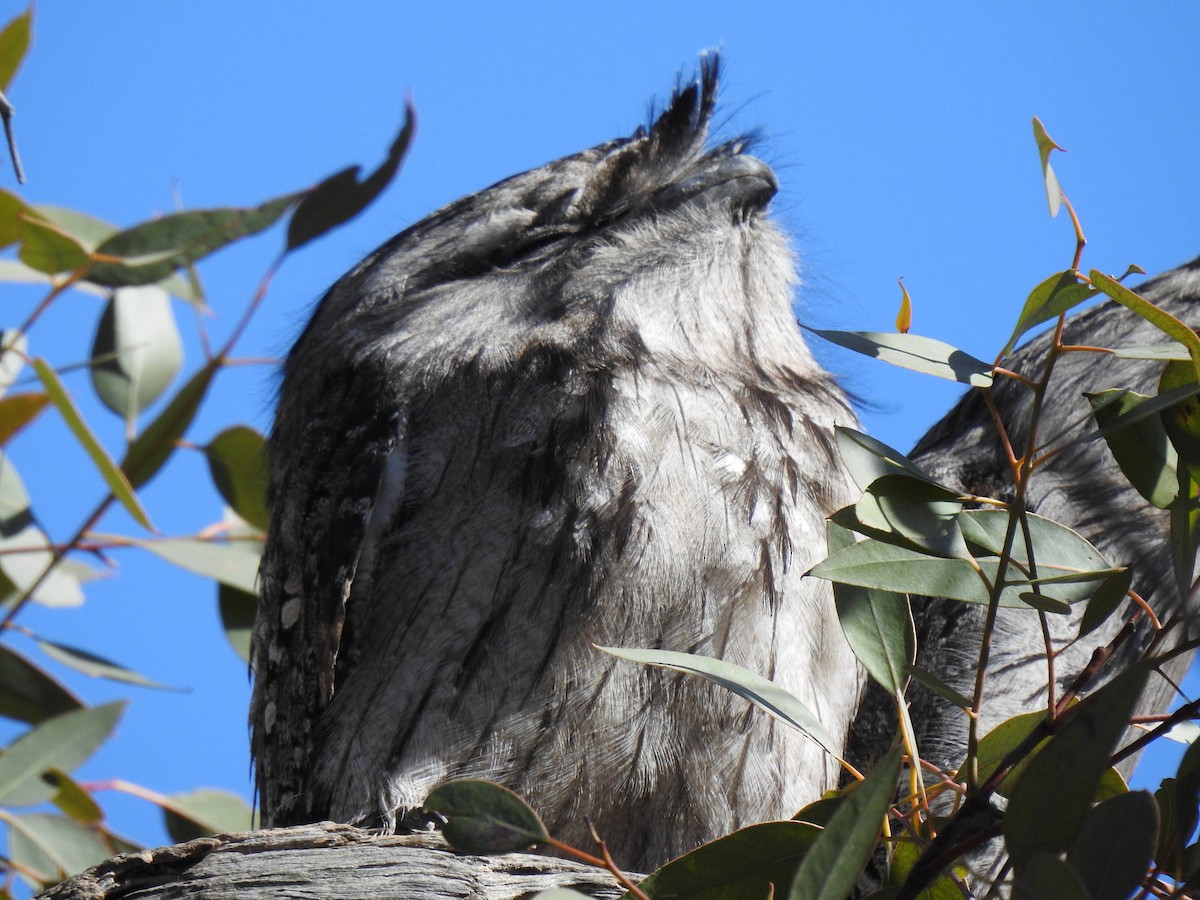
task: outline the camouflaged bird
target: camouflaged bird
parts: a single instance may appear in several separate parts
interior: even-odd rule
[[[772,678],[810,705],[841,749],[863,679],[837,624],[828,583],[801,577],[824,553],[824,517],[853,498],[834,451],[833,427],[856,421],[842,393],[808,353],[793,315],[796,268],[787,241],[766,215],[777,178],[740,140],[706,147],[717,91],[718,62],[712,55],[648,128],[503,181],[432,214],[375,251],[326,293],[286,361],[271,446],[272,524],[261,567],[262,599],[254,635],[252,740],[263,823],[270,826],[329,819],[391,829],[443,779],[484,776],[525,796],[557,837],[588,846],[588,815],[623,866],[644,871],[697,844],[755,820],[786,817],[837,782],[834,761],[816,745],[726,691],[696,679],[616,660],[594,646],[663,648],[721,657]]]

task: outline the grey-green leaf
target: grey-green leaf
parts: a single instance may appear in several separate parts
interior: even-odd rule
[[[230,792],[216,789],[199,789],[191,792],[176,794],[169,797],[170,805],[164,807],[165,826],[172,839],[177,843],[217,834],[249,831],[254,827],[253,812],[244,799]]]
[[[85,650],[72,646],[38,638],[37,645],[50,658],[87,676],[146,687],[165,689],[170,689],[165,685],[151,680],[128,668]]]
[[[106,859],[112,854],[96,834],[84,825],[60,815],[48,813],[29,813],[5,818],[9,833],[9,852],[13,860],[23,868],[38,874],[39,886],[52,884],[69,875],[76,874]]]
[[[435,789],[424,801],[423,808],[445,816],[447,821],[442,830],[444,837],[457,850],[468,853],[486,854],[518,851],[545,840],[548,836],[544,826],[536,814],[513,792],[499,785],[481,780],[467,779],[448,782]]]
[[[687,898],[691,900],[737,900],[766,897],[770,886],[774,885],[774,897],[783,897],[790,886],[798,865],[822,832],[806,822],[781,821],[751,825],[702,846],[663,866],[639,884],[639,888],[652,898]],[[620,900],[631,900],[627,893]]]
[[[834,743],[815,714],[797,698],[769,680],[741,666],[711,657],[674,651],[645,649],[600,647],[599,649],[619,658],[638,663],[657,666],[703,677],[742,696],[772,716],[802,732],[835,757]]]
[[[861,490],[865,490],[879,478],[889,475],[907,475],[931,483],[935,483],[914,462],[895,449],[864,433],[845,426],[835,426],[835,436],[839,454],[848,472]]]
[[[885,475],[872,482],[854,508],[856,520],[876,538],[906,546],[937,556],[964,559],[971,557],[956,517],[963,508],[957,495],[938,485],[906,475]]]
[[[840,624],[855,655],[873,678],[893,695],[903,692],[907,678],[906,665],[914,662],[916,646],[915,628],[908,600],[904,595],[834,583],[834,597]],[[848,546],[854,540],[849,533],[832,522],[827,522],[827,541],[830,552]]]
[[[1012,790],[1003,825],[1007,847],[1018,873],[1038,853],[1060,853],[1068,849],[1081,829],[1097,793],[1115,747],[1128,725],[1129,718],[1146,681],[1148,668],[1139,665],[1124,672],[1076,707],[1073,715],[1030,762]]]
[[[1142,417],[1122,427],[1111,427],[1118,417],[1129,413],[1152,398],[1132,391],[1114,389],[1086,395],[1098,426],[1103,430],[1105,442],[1125,477],[1144,498],[1157,508],[1166,509],[1174,499],[1178,490],[1177,475],[1178,455],[1171,443],[1159,415]]]
[[[1018,340],[1031,329],[1096,296],[1097,291],[1086,284],[1080,282],[1073,271],[1063,271],[1049,277],[1035,287],[1028,297],[1008,342],[1000,354],[1007,357],[1014,349]]]
[[[169,295],[157,285],[117,289],[103,311],[92,346],[93,364],[90,369],[94,388],[105,405],[116,414],[130,420],[160,397],[180,371],[183,359],[182,341],[173,314]]]
[[[1088,601],[1083,615],[1080,621],[1079,637],[1083,637],[1092,632],[1111,616],[1123,603],[1131,586],[1133,574],[1131,569],[1121,569],[1104,580]]]
[[[902,764],[902,750],[896,747],[882,758],[836,811],[801,863],[791,887],[789,897],[793,900],[845,900],[874,851],[886,815],[896,792]]]
[[[55,678],[14,650],[4,645],[0,645],[0,715],[32,724],[37,724],[59,714],[83,708],[83,702]]]
[[[1151,793],[1144,791],[1132,791],[1111,798],[1096,806],[1089,814],[1082,829],[1069,850],[1067,858],[1087,886],[1091,900],[1126,900],[1145,877],[1154,852],[1157,826],[1157,808]]]
[[[175,450],[177,443],[191,423],[216,374],[222,364],[221,360],[213,359],[192,376],[146,429],[130,444],[120,467],[135,490],[148,482],[160,469]]]
[[[34,601],[48,607],[75,607],[85,602],[79,578],[62,560],[43,577],[55,558],[48,538],[37,525],[29,524],[14,533],[0,538],[0,572],[12,588],[23,594],[32,588]]]
[[[247,540],[236,540],[225,542],[188,538],[144,541],[135,541],[136,544],[179,567],[251,594],[257,594],[257,575],[262,546],[261,541]]]
[[[219,611],[226,638],[240,657],[248,663],[250,659],[251,639],[257,605],[257,596],[224,584],[218,584],[218,599]]]
[[[976,387],[986,387],[992,384],[991,366],[942,341],[912,334],[825,330],[809,328],[812,332],[832,342],[897,366]]]
[[[260,433],[248,426],[236,425],[221,432],[206,446],[205,451],[213,481],[225,502],[243,519],[256,528],[265,532],[269,526],[267,497],[268,479],[266,441]]]
[[[114,287],[154,284],[168,277],[177,270],[241,238],[261,232],[272,225],[299,201],[304,193],[294,193],[272,199],[252,208],[221,208],[181,212],[148,221],[111,235],[96,247],[96,254],[119,258],[112,262],[92,262],[84,276],[93,283]]]
[[[24,806],[46,801],[54,796],[55,788],[45,783],[39,776],[51,768],[70,772],[89,758],[111,734],[125,707],[124,701],[99,706],[70,711],[45,720],[14,742],[0,758],[0,806]]]

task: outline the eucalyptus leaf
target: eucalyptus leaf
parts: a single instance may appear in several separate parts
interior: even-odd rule
[[[1075,272],[1069,270],[1054,274],[1036,286],[1027,299],[1009,340],[1001,352],[1002,357],[1010,355],[1021,337],[1037,325],[1055,318],[1066,311],[1091,299],[1097,295],[1097,291],[1079,280]]]
[[[72,646],[38,638],[37,643],[40,649],[50,658],[61,664],[90,677],[101,678],[117,682],[162,689],[170,689],[165,685],[151,680],[134,671],[88,651]]]
[[[90,368],[93,386],[104,404],[115,413],[131,421],[162,394],[178,374],[183,362],[183,345],[171,307],[169,295],[159,286],[117,288],[101,315],[92,348],[93,364]]]
[[[1048,853],[1038,853],[1018,873],[1013,885],[1012,896],[1014,900],[1092,900],[1080,875],[1070,864]]]
[[[1161,509],[1169,507],[1177,492],[1177,453],[1159,416],[1149,416],[1138,419],[1123,427],[1116,427],[1117,418],[1126,415],[1152,398],[1132,391],[1114,389],[1086,395],[1098,426],[1103,430],[1105,442],[1124,475],[1141,495],[1154,506]]]
[[[252,635],[257,606],[257,596],[224,584],[218,584],[218,605],[223,628],[227,639],[235,651],[244,661],[249,662]]]
[[[1120,358],[1154,360],[1190,360],[1190,354],[1185,346],[1177,342],[1170,342],[1164,344],[1116,348],[1111,348],[1110,352],[1115,357]]]
[[[657,666],[699,676],[722,686],[745,698],[777,719],[802,732],[836,758],[835,744],[829,736],[817,716],[799,699],[769,680],[736,664],[701,655],[664,650],[598,647],[603,651],[619,658],[638,663]]]
[[[1096,287],[1113,299],[1153,324],[1169,337],[1182,344],[1187,350],[1191,358],[1192,369],[1196,373],[1196,377],[1200,379],[1200,339],[1190,327],[1175,317],[1114,279],[1092,268],[1088,277]]]
[[[153,530],[148,516],[137,497],[134,489],[119,466],[113,461],[87,424],[55,371],[43,359],[34,359],[33,365],[52,402],[103,478],[113,495],[133,518],[146,529]]]
[[[222,363],[218,358],[210,361],[191,377],[147,428],[129,445],[120,467],[134,488],[140,488],[156,474],[170,457],[192,421]]]
[[[751,825],[702,846],[663,866],[640,883],[639,888],[652,898],[687,898],[691,900],[742,900],[767,896],[772,885],[775,897],[783,897],[790,888],[798,865],[821,834],[820,829],[803,822],[781,821]],[[627,893],[620,900],[631,900]]]
[[[991,366],[942,341],[911,334],[826,330],[808,328],[814,333],[832,342],[896,366],[977,387],[988,387],[992,384]]]
[[[548,835],[540,819],[515,793],[499,785],[481,780],[465,779],[444,783],[427,796],[421,807],[446,817],[447,821],[441,831],[454,849],[464,853],[485,854],[518,851],[545,840]]]
[[[948,685],[931,672],[915,664],[910,664],[905,667],[906,672],[921,684],[950,703],[964,710],[969,710],[972,706],[972,701],[962,694]]]
[[[907,597],[890,592],[876,591],[835,583],[833,587],[835,603],[841,627],[856,657],[872,677],[893,695],[902,693],[907,679],[906,665],[914,662],[916,649],[915,627]],[[826,527],[828,548],[833,551],[849,546],[853,538],[846,530],[829,521]]]
[[[1082,828],[1097,793],[1115,747],[1128,726],[1129,719],[1147,679],[1148,667],[1139,665],[1125,671],[1077,706],[1068,720],[1030,762],[1012,790],[1003,825],[1007,848],[1018,874],[1038,853],[1061,853],[1069,848]]]
[[[51,769],[59,769],[69,773],[89,758],[110,736],[125,707],[124,701],[62,713],[43,721],[14,742],[0,757],[0,806],[26,806],[50,800],[56,789],[41,779],[41,774]]]
[[[877,762],[864,781],[856,785],[833,815],[800,864],[788,895],[793,900],[843,900],[848,896],[873,853],[887,813],[896,794],[902,763],[902,750],[895,748]]]
[[[1091,900],[1127,900],[1144,879],[1150,866],[1155,847],[1157,827],[1157,809],[1153,798],[1147,791],[1133,791],[1112,798],[1096,806],[1088,815],[1082,829],[1068,851],[1067,860],[1083,880]]]
[[[261,531],[266,531],[269,526],[269,518],[267,496],[268,480],[266,439],[259,432],[247,426],[237,425],[226,429],[216,436],[205,449],[212,479],[223,499],[242,519]]]
[[[22,594],[32,590],[32,598],[43,606],[59,608],[80,606],[85,600],[79,577],[61,559],[56,565],[49,539],[39,527],[30,523],[16,532],[0,538],[0,571],[14,590]]]
[[[861,490],[865,490],[880,477],[891,475],[907,475],[935,485],[933,480],[911,460],[895,449],[864,433],[848,427],[838,425],[834,430],[839,454],[849,474]]]
[[[0,447],[4,446],[18,433],[36,419],[49,403],[49,396],[41,392],[27,392],[0,397]]]
[[[250,594],[257,595],[257,575],[262,546],[260,541],[248,540],[238,540],[225,542],[190,538],[182,538],[132,542],[179,567]]]
[[[1043,174],[1043,180],[1049,209],[1051,217],[1056,217],[1060,208],[1064,195],[1049,160],[1051,152],[1056,149],[1062,150],[1049,136],[1039,118],[1035,116],[1032,121],[1034,134],[1039,153]]]
[[[104,813],[90,793],[64,772],[58,769],[50,769],[42,775],[43,780],[56,790],[51,802],[62,812],[72,820],[89,825],[98,825],[104,818]]]
[[[0,33],[0,91],[6,91],[14,75],[28,50],[31,40],[31,27],[33,10],[32,6],[8,22]]]
[[[360,182],[358,178],[360,166],[353,166],[334,174],[305,194],[295,209],[288,227],[286,250],[291,251],[337,227],[357,215],[381,193],[395,176],[408,149],[416,127],[415,110],[409,102],[406,106],[403,126],[390,147],[384,162],[367,177]]]
[[[37,724],[59,714],[83,708],[83,702],[68,688],[48,673],[10,647],[0,644],[0,715],[31,724]]]
[[[1106,621],[1123,603],[1131,586],[1133,574],[1131,569],[1122,569],[1109,576],[1102,582],[1088,602],[1080,622],[1079,633],[1080,638],[1089,634]]]
[[[165,827],[174,842],[181,843],[201,837],[219,834],[250,831],[254,826],[253,812],[245,800],[231,792],[208,788],[169,796],[169,805],[163,807]]]
[[[221,208],[180,212],[151,220],[111,235],[96,246],[96,254],[116,259],[112,261],[96,261],[89,266],[85,277],[93,283],[114,287],[154,284],[168,277],[174,272],[241,238],[261,232],[272,225],[299,201],[303,192],[280,196],[250,208]]]
[[[885,534],[894,538],[901,544],[937,556],[966,559],[971,557],[957,519],[963,507],[956,494],[935,484],[905,475],[885,475],[872,482],[854,508],[856,520],[881,540]]]
[[[37,873],[40,886],[49,886],[70,875],[76,874],[103,861],[111,855],[107,846],[87,826],[60,815],[48,813],[30,813],[7,817],[9,854],[15,863],[25,870]]]

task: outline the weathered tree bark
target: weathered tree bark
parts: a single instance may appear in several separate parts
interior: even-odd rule
[[[204,838],[177,845],[117,856],[43,893],[44,900],[111,900],[134,897],[145,900],[186,897],[192,900],[259,900],[284,897],[387,900],[427,900],[440,899],[503,900],[527,897],[541,890],[568,887],[594,898],[616,898],[624,892],[607,872],[566,860],[523,853],[486,857],[459,855],[450,850],[438,833],[380,836],[350,826],[326,823]]]

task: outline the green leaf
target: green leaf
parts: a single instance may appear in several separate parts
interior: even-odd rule
[[[52,769],[42,774],[43,780],[54,788],[56,792],[51,802],[62,812],[74,821],[87,825],[96,825],[101,823],[104,817],[104,813],[91,795],[62,770]]]
[[[139,488],[150,480],[170,457],[195,415],[216,373],[222,365],[221,359],[214,359],[205,364],[179,391],[163,411],[130,445],[120,466],[134,489]]]
[[[923,847],[911,839],[901,839],[893,845],[892,863],[889,874],[889,883],[897,887],[903,884],[923,851]],[[919,894],[917,900],[963,900],[964,892],[949,875],[941,875],[928,887]],[[869,899],[878,897],[878,894],[872,894]]]
[[[0,447],[4,446],[20,431],[31,423],[49,403],[49,395],[39,392],[29,392],[0,397]]]
[[[239,540],[225,542],[186,538],[168,539],[132,542],[176,566],[257,596],[257,575],[262,546],[261,541]]]
[[[864,433],[844,426],[835,426],[835,436],[839,454],[848,472],[861,490],[865,490],[879,478],[891,475],[906,475],[932,484],[936,484],[918,465],[895,449]]]
[[[1152,398],[1132,391],[1114,389],[1092,394],[1085,394],[1093,409],[1093,414],[1098,426],[1103,430],[1105,442],[1122,472],[1142,497],[1161,510],[1169,507],[1177,492],[1177,453],[1159,416],[1146,416],[1120,428],[1116,423],[1118,419]]]
[[[1147,791],[1135,791],[1116,796],[1096,806],[1089,814],[1082,829],[1068,852],[1067,860],[1082,879],[1092,900],[1127,900],[1146,876],[1154,851],[1157,826],[1157,809],[1153,798]]]
[[[31,724],[37,724],[61,713],[84,708],[82,701],[55,678],[9,647],[0,644],[0,715]]]
[[[1069,863],[1047,853],[1039,853],[1030,859],[1024,868],[1019,871],[1013,885],[1013,900],[1091,900],[1083,881],[1080,876]]]
[[[1186,466],[1193,480],[1200,478],[1200,398],[1192,396],[1163,411],[1159,417],[1164,430],[1177,454],[1177,462]],[[1176,389],[1196,387],[1197,382],[1196,373],[1190,362],[1167,362],[1161,374],[1158,387],[1160,396]]]
[[[1110,297],[1153,324],[1167,335],[1185,346],[1188,350],[1196,377],[1200,379],[1200,338],[1189,326],[1112,278],[1092,268],[1088,276],[1094,285]]]
[[[88,281],[112,287],[147,285],[161,281],[176,271],[241,238],[259,233],[272,225],[297,203],[303,193],[293,193],[276,198],[252,208],[221,208],[177,213],[148,221],[119,232],[102,241],[96,249],[96,254],[116,258],[120,261],[91,263],[85,276]]]
[[[980,782],[984,782],[991,778],[1002,761],[1025,740],[1046,718],[1045,712],[1031,712],[1011,717],[994,728],[979,741],[977,753],[977,769]],[[1048,736],[1036,745],[1024,759],[1017,763],[1000,784],[996,793],[1008,797],[1035,753],[1049,741]]]
[[[28,215],[22,222],[21,239],[18,256],[21,261],[35,270],[49,274],[68,272],[77,270],[88,264],[90,256],[87,248],[71,235],[50,222]]]
[[[1051,217],[1056,217],[1064,196],[1061,187],[1049,161],[1050,155],[1053,150],[1063,150],[1048,135],[1039,118],[1035,116],[1032,123],[1036,143],[1038,148],[1043,174],[1043,179],[1050,213]]]
[[[352,166],[329,177],[304,195],[293,214],[288,227],[286,248],[289,252],[322,235],[357,215],[383,191],[397,173],[411,141],[415,128],[415,110],[409,102],[405,110],[405,120],[401,130],[393,142],[384,161],[371,175],[359,182],[360,166]]]
[[[92,347],[93,364],[90,368],[93,386],[103,403],[115,413],[131,421],[162,394],[178,374],[183,360],[183,346],[167,294],[161,287],[150,286],[117,289],[102,313]]]
[[[1070,614],[1071,608],[1069,604],[1045,595],[1030,591],[1019,593],[1020,598],[1031,607],[1045,613],[1061,615]]]
[[[139,524],[148,530],[153,528],[130,483],[123,472],[110,457],[85,422],[55,371],[43,359],[34,359],[33,365],[52,402],[96,466],[113,495]]]
[[[37,873],[41,885],[47,886],[102,862],[111,855],[104,843],[86,826],[57,814],[43,813],[32,813],[7,817],[9,853],[13,861],[25,869]]]
[[[58,769],[69,773],[89,758],[110,736],[125,707],[124,701],[66,712],[43,721],[12,744],[0,758],[0,806],[26,806],[49,800],[55,795],[55,788],[41,779],[41,774],[51,769]]]
[[[264,532],[269,528],[267,450],[265,438],[257,431],[247,426],[237,425],[224,430],[211,441],[205,449],[213,481],[223,499],[246,522]]]
[[[799,866],[789,894],[791,900],[843,900],[848,896],[873,853],[889,808],[896,793],[902,762],[902,750],[896,747],[881,759],[862,782],[857,785],[834,814]]]
[[[740,695],[777,719],[802,732],[836,758],[836,746],[815,714],[797,698],[771,681],[741,666],[707,656],[664,650],[598,647],[603,651],[619,658],[634,662],[661,667],[700,676]]]
[[[110,223],[83,212],[63,207],[47,204],[39,204],[28,207],[28,215],[52,226],[78,244],[90,254],[102,241],[116,232],[116,227]]]
[[[1002,357],[1011,354],[1018,340],[1031,329],[1044,322],[1055,318],[1062,313],[1089,300],[1097,294],[1096,290],[1078,280],[1077,274],[1070,270],[1054,274],[1035,287],[1028,297],[1008,342],[1001,352]]]
[[[1012,790],[1003,826],[1008,851],[1018,873],[1039,853],[1060,853],[1068,849],[1081,829],[1094,800],[1114,749],[1124,732],[1147,678],[1148,668],[1140,665],[1125,671],[1077,706],[1069,719],[1030,762]]]
[[[971,700],[946,684],[931,672],[915,664],[910,664],[905,667],[905,671],[921,684],[948,702],[964,710],[970,709],[973,705]]]
[[[930,482],[904,475],[885,475],[873,481],[854,508],[855,519],[869,536],[937,556],[966,559],[971,557],[956,518],[963,508],[957,494]]]
[[[218,584],[218,600],[220,616],[227,640],[242,659],[249,663],[252,634],[257,606],[257,596],[224,584]]]
[[[1088,602],[1080,622],[1079,637],[1082,638],[1096,629],[1114,613],[1123,603],[1131,586],[1133,572],[1129,569],[1123,569],[1111,575],[1102,582]]]
[[[663,866],[640,883],[639,888],[652,898],[687,898],[691,900],[741,900],[768,896],[769,886],[774,885],[775,897],[782,897],[791,885],[797,866],[821,834],[820,830],[806,823],[782,821],[752,825],[704,845]],[[620,900],[630,900],[630,894],[625,894]]]
[[[201,837],[227,833],[247,832],[254,827],[253,812],[244,799],[230,792],[216,789],[201,789],[173,795],[168,798],[170,804],[163,806],[165,827],[174,842],[181,843]]]
[[[50,658],[61,664],[90,677],[101,678],[117,682],[162,689],[171,689],[165,685],[151,680],[132,670],[85,650],[44,639],[37,639],[37,645]]]
[[[6,91],[30,45],[32,6],[24,12],[18,15],[8,22],[0,33],[0,91]]]
[[[808,328],[812,332],[832,342],[893,365],[976,387],[988,387],[992,384],[991,366],[942,341],[911,334],[825,330]]]
[[[429,794],[422,806],[447,818],[442,832],[447,841],[459,852],[478,854],[514,852],[544,841],[548,835],[540,819],[515,793],[499,785],[482,780],[466,779],[444,783]]]
[[[841,627],[856,657],[872,677],[893,695],[903,692],[907,677],[905,666],[915,660],[916,644],[915,628],[907,597],[889,592],[874,591],[836,583],[833,587],[836,607]],[[829,550],[835,551],[849,545],[853,539],[846,531],[829,521],[826,527]]]

